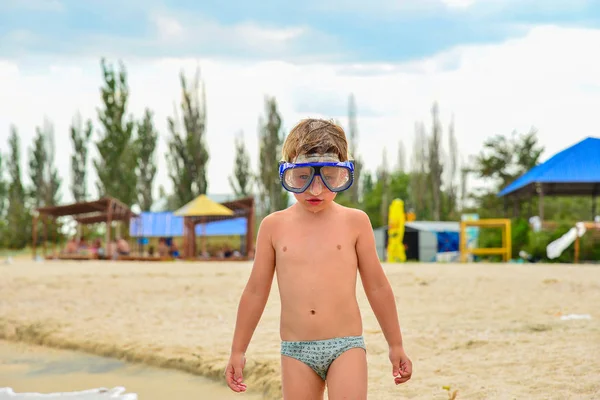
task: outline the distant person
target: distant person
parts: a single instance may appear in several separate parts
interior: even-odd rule
[[[158,244],[158,253],[159,257],[167,257],[169,254],[169,248],[166,243],[166,241],[164,238],[160,238]]]
[[[120,236],[117,240],[116,245],[117,251],[119,255],[121,255],[126,256],[130,254],[130,248],[129,244],[126,240],[121,237]]]
[[[78,244],[76,239],[74,238],[76,237],[72,237],[66,244],[64,252],[68,254],[72,254],[77,252],[78,248]]]
[[[99,258],[104,258],[105,254],[103,247],[102,249],[102,244],[101,239],[97,238],[94,242],[91,251],[92,249],[92,253],[96,255]]]
[[[178,258],[180,255],[179,250],[174,240],[173,242],[172,240],[171,245],[169,250],[169,254],[174,258]]]
[[[247,391],[243,376],[245,353],[268,299],[275,271],[277,275],[281,301],[281,356],[283,399],[322,399],[326,385],[330,399],[366,399],[368,378],[365,342],[362,335],[363,327],[355,289],[358,272],[366,294],[388,343],[393,383],[400,384],[410,380],[412,373],[412,364],[404,349],[394,294],[378,258],[372,227],[368,216],[362,211],[341,206],[334,202],[337,193],[349,189],[353,182],[353,162],[349,160],[346,136],[341,127],[324,120],[310,119],[301,121],[290,133],[283,146],[283,161],[279,168],[282,186],[296,197],[297,203],[286,209],[270,214],[262,221],[258,235],[253,269],[240,300],[230,357],[225,373],[228,385],[235,392]]]

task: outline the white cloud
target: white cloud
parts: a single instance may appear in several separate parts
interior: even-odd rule
[[[145,46],[153,50],[154,54],[180,54],[189,54],[194,52],[217,54],[233,54],[238,59],[246,57],[255,59],[259,56],[263,59],[276,59],[283,56],[288,59],[298,59],[307,54],[315,54],[313,43],[318,40],[321,48],[336,50],[336,43],[334,38],[303,25],[282,27],[263,25],[250,21],[246,21],[233,24],[226,24],[198,13],[184,14],[158,8],[152,10],[148,16],[150,21],[153,25],[155,34],[144,40]],[[123,51],[127,54],[127,47],[123,44]]]
[[[387,148],[390,165],[394,165],[399,140],[403,141],[407,150],[411,149],[415,120],[425,120],[430,127],[429,110],[434,99],[440,102],[443,123],[445,128],[454,113],[460,151],[465,155],[477,153],[485,139],[496,134],[509,134],[512,130],[526,131],[535,125],[546,150],[545,157],[588,136],[600,135],[596,116],[600,98],[600,57],[589,49],[600,48],[600,30],[570,29],[550,27],[536,27],[524,38],[495,45],[460,47],[424,60],[397,64],[346,65],[322,64],[297,65],[285,62],[252,62],[179,59],[162,59],[127,62],[131,91],[131,112],[140,117],[146,105],[155,111],[155,122],[161,133],[158,151],[159,173],[157,183],[170,187],[165,159],[167,132],[166,121],[180,97],[178,74],[183,67],[191,77],[196,65],[200,64],[207,91],[208,135],[211,157],[209,164],[209,191],[213,193],[230,192],[227,178],[232,172],[234,135],[243,129],[256,167],[258,118],[263,112],[263,100],[266,93],[277,97],[287,131],[300,119],[311,115],[298,113],[296,107],[314,102],[313,116],[336,118],[345,124],[346,118],[340,106],[351,92],[355,93],[359,112],[360,152],[372,172],[381,161],[382,149]],[[5,152],[10,122],[18,125],[24,147],[31,145],[35,126],[42,124],[44,115],[55,121],[57,151],[72,152],[68,129],[73,114],[79,109],[85,117],[96,118],[95,109],[99,104],[100,70],[98,60],[74,59],[32,69],[9,62],[0,62],[0,85],[9,96],[0,96],[0,149]],[[62,176],[68,181],[70,177],[69,156],[57,157]],[[65,182],[63,189],[66,199],[70,199]],[[361,116],[361,108],[369,110],[368,116]],[[336,103],[321,100],[339,97]],[[24,148],[23,171],[27,172]]]
[[[176,19],[168,16],[156,15],[151,18],[155,24],[158,33],[159,39],[164,40],[181,39],[184,34],[184,28],[180,22]]]

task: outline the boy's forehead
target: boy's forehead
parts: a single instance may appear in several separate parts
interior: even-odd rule
[[[293,162],[297,163],[310,162],[339,162],[340,160],[338,155],[333,153],[316,153],[312,154],[302,154],[297,156]]]

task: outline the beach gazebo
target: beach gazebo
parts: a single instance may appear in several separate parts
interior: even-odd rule
[[[201,195],[174,212],[174,215],[184,217],[184,257],[188,258],[195,257],[195,227],[198,223],[202,223],[204,228],[207,222],[217,220],[232,218],[236,217],[235,212],[229,208],[212,200],[207,195]],[[206,252],[206,236],[204,231],[202,237],[202,252]]]
[[[129,207],[117,199],[112,197],[107,196],[94,201],[82,202],[59,206],[51,206],[38,208],[34,214],[32,234],[33,238],[33,257],[36,258],[36,247],[38,235],[37,228],[39,218],[43,223],[43,248],[45,258],[46,256],[46,244],[48,236],[48,232],[47,227],[49,220],[71,215],[75,221],[82,225],[86,225],[98,223],[106,223],[107,227],[106,232],[107,256],[111,257],[109,244],[111,239],[111,231],[110,226],[113,221],[118,221],[127,222],[133,217],[138,216],[131,211]],[[81,256],[73,255],[66,257],[59,258],[81,258]]]
[[[600,138],[589,137],[558,153],[543,163],[533,168],[503,189],[497,196],[511,199],[517,203],[523,200],[537,196],[539,200],[539,208],[538,212],[540,219],[544,222],[544,196],[588,196],[592,198],[592,208],[591,212],[592,220],[597,214],[597,198],[600,193]]]

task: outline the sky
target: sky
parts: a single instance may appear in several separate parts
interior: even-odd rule
[[[17,127],[22,144],[22,169],[25,182],[29,185],[27,162],[35,131],[46,119],[54,125],[58,169],[63,178],[62,199],[70,202],[70,160],[73,149],[68,128],[77,112],[99,128],[97,116],[102,82],[100,59],[126,64],[131,94],[128,112],[140,120],[146,107],[154,111],[154,122],[160,135],[156,157],[159,168],[154,187],[171,188],[165,156],[169,134],[167,122],[181,99],[179,74],[182,70],[190,79],[198,67],[206,90],[209,194],[231,193],[228,178],[233,173],[234,139],[241,131],[251,154],[253,169],[257,168],[259,119],[264,113],[264,96],[276,96],[286,132],[306,116],[339,120],[347,128],[347,97],[353,92],[357,102],[359,138],[358,152],[368,170],[376,171],[385,152],[391,168],[396,162],[400,141],[410,155],[416,121],[431,127],[430,106],[438,101],[444,128],[442,143],[447,151],[447,127],[453,117],[459,150],[464,162],[479,152],[485,139],[498,134],[524,133],[535,127],[545,151],[542,160],[588,136],[599,137],[600,73],[600,2],[588,0],[553,1],[513,0],[308,0],[301,2],[273,0],[171,0],[86,0],[0,0],[0,152],[6,155],[11,124]],[[96,173],[90,161],[89,189],[95,194]],[[89,156],[98,157],[93,144]]]

